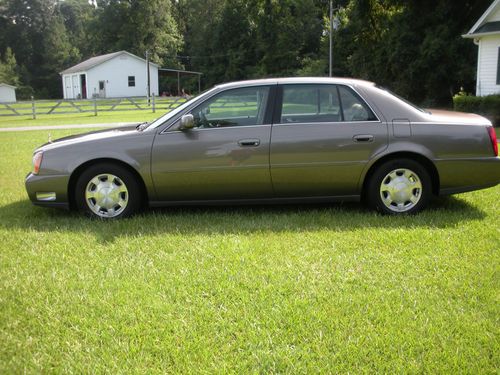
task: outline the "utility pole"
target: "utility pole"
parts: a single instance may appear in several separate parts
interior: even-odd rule
[[[332,77],[332,44],[333,24],[333,2],[334,1],[330,0],[330,8],[329,27],[329,77]]]
[[[150,75],[149,56],[149,50],[146,50],[145,57],[146,55],[146,60],[147,78],[147,94],[148,106],[150,103]]]

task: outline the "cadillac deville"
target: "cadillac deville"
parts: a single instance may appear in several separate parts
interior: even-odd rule
[[[188,101],[154,121],[135,126],[95,132],[58,139],[36,149],[33,156],[33,170],[26,178],[26,188],[30,199],[36,205],[77,209],[91,216],[108,219],[126,217],[147,206],[265,203],[322,202],[340,200],[362,200],[381,213],[397,215],[415,213],[423,209],[432,197],[464,192],[496,186],[500,181],[500,161],[496,136],[490,121],[478,115],[434,110],[423,110],[370,82],[353,79],[321,78],[286,78],[236,82],[217,86]]]

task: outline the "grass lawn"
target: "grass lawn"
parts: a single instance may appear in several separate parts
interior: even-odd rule
[[[428,211],[414,217],[383,217],[365,210],[358,204],[170,209],[154,210],[124,221],[108,222],[89,220],[72,213],[34,207],[27,200],[22,180],[30,168],[32,149],[47,140],[47,131],[0,134],[0,373],[293,373],[497,373],[500,366],[499,320],[500,310],[499,250],[500,246],[500,187],[437,200]],[[52,131],[53,139],[72,131]]]

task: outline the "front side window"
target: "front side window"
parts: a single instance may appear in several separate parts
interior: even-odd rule
[[[284,85],[281,119],[281,124],[294,123],[336,122],[349,121],[372,121],[377,120],[373,113],[369,108],[350,88],[340,85]]]
[[[260,87],[243,88],[228,90],[214,96],[201,104],[190,112],[194,115],[195,127],[200,128],[211,128],[241,126],[260,125],[264,124],[264,118],[269,91],[269,87],[260,86]]]
[[[135,76],[128,76],[128,86],[131,87],[135,87]]]

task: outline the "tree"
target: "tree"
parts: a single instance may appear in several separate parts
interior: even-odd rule
[[[460,37],[471,27],[471,20],[477,19],[488,5],[489,0],[481,0],[474,2],[467,0],[457,0],[452,2],[444,0],[433,1],[371,0],[350,1],[346,8],[347,22],[342,30],[336,37],[337,52],[343,55],[347,70],[350,75],[375,81],[418,103],[433,106],[451,105],[451,96],[462,86],[473,87],[476,54],[475,46]]]
[[[126,50],[139,56],[144,56],[146,50],[150,51],[151,59],[158,64],[171,63],[175,61],[175,57],[182,44],[182,40],[177,28],[176,22],[172,16],[171,4],[169,0],[131,0],[127,1],[115,0],[98,0],[97,5],[97,16],[92,28],[97,47],[97,52],[104,53]]]
[[[13,85],[19,85],[19,78],[17,70],[17,66],[15,57],[10,47],[7,47],[2,59],[0,59],[0,83],[5,83]]]
[[[63,20],[57,6],[57,0],[6,0],[1,11],[1,17],[4,21],[5,31],[1,40],[4,45],[0,45],[0,50],[8,46],[11,47],[19,64],[18,69],[21,73],[21,84],[35,87],[35,93],[40,97],[57,97],[61,95],[60,79],[57,73],[70,62],[74,60],[75,52],[69,42]]]

